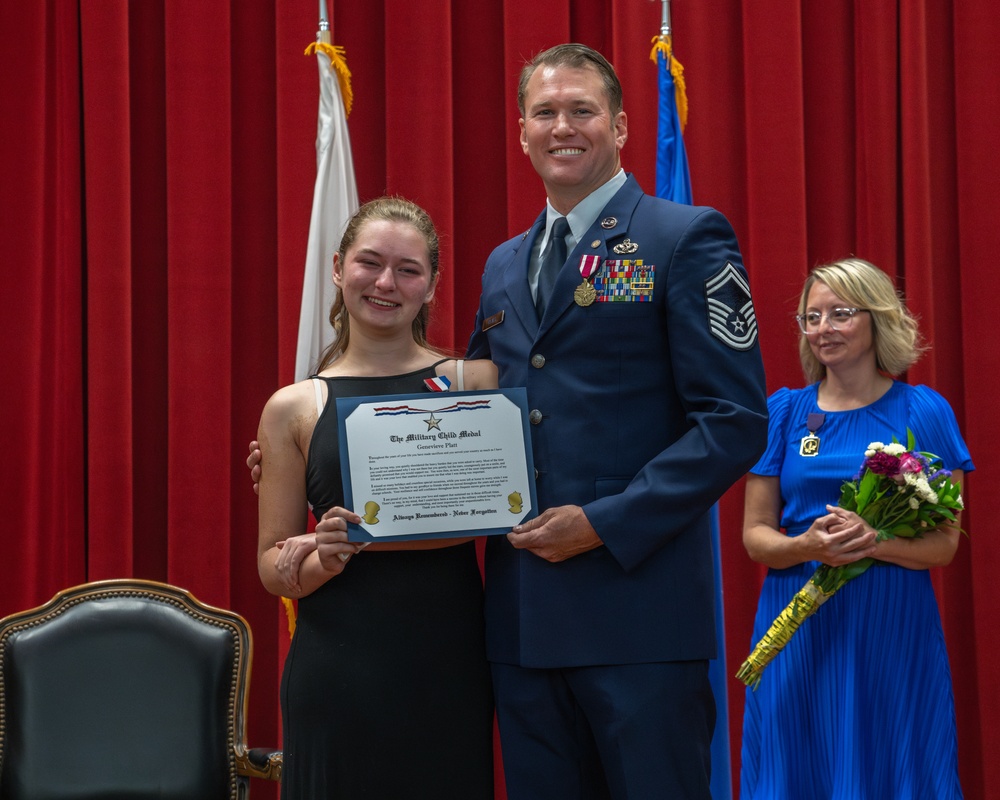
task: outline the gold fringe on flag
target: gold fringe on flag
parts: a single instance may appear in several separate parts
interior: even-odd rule
[[[675,100],[682,134],[687,123],[688,113],[688,104],[684,74],[684,68],[673,55],[672,48],[672,37],[659,35],[653,37],[652,41],[654,45],[651,51],[650,57],[653,62],[658,64],[658,55],[662,53],[668,65],[675,84]]]
[[[296,624],[296,608],[294,602],[290,598],[282,597],[281,598],[287,618],[289,634],[290,637],[294,635]]]
[[[351,74],[346,63],[344,47],[321,42],[312,42],[305,50],[305,55],[312,55],[319,51],[327,55],[331,63],[331,68],[336,72],[347,117],[351,113],[353,102],[353,93],[350,82]]]

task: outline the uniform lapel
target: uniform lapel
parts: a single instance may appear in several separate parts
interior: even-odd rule
[[[512,257],[503,272],[503,286],[510,302],[510,306],[521,322],[525,329],[534,335],[538,328],[538,320],[528,281],[528,268],[533,242],[544,231],[545,213],[543,212],[515,247]]]

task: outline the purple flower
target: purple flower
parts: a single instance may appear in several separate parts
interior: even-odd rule
[[[942,468],[932,473],[928,478],[928,483],[933,486],[937,486],[945,481],[949,480],[953,474],[950,470]]]

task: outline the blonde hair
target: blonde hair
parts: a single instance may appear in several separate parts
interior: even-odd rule
[[[891,376],[898,376],[915,363],[926,350],[914,316],[908,311],[900,294],[887,274],[870,262],[856,258],[847,258],[813,268],[805,282],[798,305],[798,313],[803,314],[807,307],[809,293],[815,282],[821,282],[847,303],[870,312],[877,369]],[[820,380],[825,376],[826,368],[815,358],[806,336],[801,336],[799,343],[799,352],[805,378],[810,383]]]
[[[368,202],[361,206],[348,222],[338,250],[340,264],[345,264],[347,251],[352,247],[366,224],[372,221],[400,222],[411,225],[424,239],[427,246],[430,265],[432,286],[438,273],[440,248],[438,235],[429,214],[415,203],[400,197],[384,196]],[[329,320],[336,333],[335,339],[322,354],[317,372],[329,367],[348,347],[350,335],[349,315],[344,305],[342,293],[338,292],[329,312]],[[413,339],[418,345],[426,347],[430,313],[429,304],[424,304],[412,322]]]

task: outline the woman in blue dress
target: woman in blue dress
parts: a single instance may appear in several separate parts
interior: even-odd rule
[[[974,468],[948,401],[927,386],[912,386],[893,380],[916,361],[922,352],[917,326],[886,274],[865,260],[847,259],[812,270],[799,302],[800,355],[808,385],[800,390],[780,389],[769,400],[769,440],[767,450],[747,479],[743,541],[751,558],[768,567],[754,625],[754,644],[820,564],[842,565],[873,556],[878,562],[838,591],[803,625],[767,669],[757,690],[746,689],[740,800],[816,798],[820,800],[962,798],[958,776],[955,716],[950,671],[940,619],[928,568],[950,564],[961,536],[957,526],[938,528],[918,538],[877,541],[875,531],[856,515],[835,506],[842,482],[856,476],[870,442],[907,441],[907,429],[914,434],[916,449],[938,455],[957,481]]]

